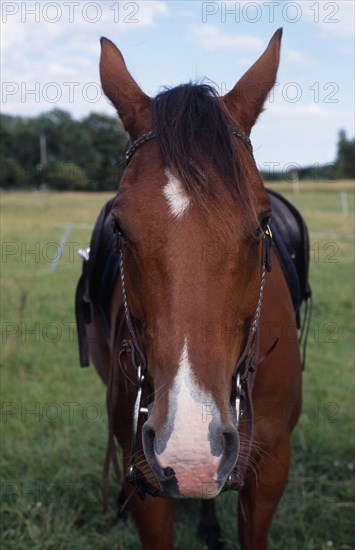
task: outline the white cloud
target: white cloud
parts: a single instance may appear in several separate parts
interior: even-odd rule
[[[251,35],[233,35],[222,32],[218,27],[210,24],[206,24],[202,26],[194,26],[190,27],[190,37],[196,40],[202,48],[208,51],[214,51],[224,49],[236,49],[242,54],[246,48],[249,51],[261,51],[264,42],[258,37]]]
[[[151,26],[155,24],[157,16],[165,16],[169,14],[168,3],[164,1],[159,0],[153,1],[144,0],[144,1],[137,2],[139,8],[139,12],[140,26]]]
[[[102,2],[88,2],[72,3],[72,8],[67,7],[70,2],[63,3],[57,2],[44,3],[38,2],[7,2],[15,11],[7,12],[2,9],[2,34],[1,32],[2,57],[6,64],[5,69],[16,68],[21,56],[30,58],[34,70],[39,66],[44,64],[44,60],[51,58],[56,51],[58,55],[67,54],[69,58],[73,55],[81,54],[86,55],[97,51],[99,37],[103,35],[114,38],[119,34],[133,32],[140,29],[154,26],[160,17],[167,17],[169,13],[168,4],[164,1],[142,1],[125,3],[101,1]],[[44,8],[53,5],[57,6],[56,10]]]
[[[323,31],[328,34],[331,33],[340,36],[354,36],[355,4],[353,0],[341,0],[330,2],[324,0],[315,3],[313,2],[304,2],[304,7],[302,13],[308,21],[313,23]]]
[[[262,166],[264,162],[275,161],[282,163],[278,168],[290,162],[297,163],[302,166],[310,165],[316,162],[321,164],[330,162],[334,159],[335,146],[339,128],[345,128],[349,136],[353,136],[352,117],[352,110],[337,106],[327,107],[323,105],[308,103],[303,104],[299,103],[269,104],[254,129],[251,136],[257,161]]]
[[[274,19],[281,17],[280,23],[284,25],[305,22],[312,23],[323,31],[340,36],[354,36],[355,4],[354,0],[337,0],[333,1],[323,0],[298,0],[298,2],[267,2],[264,0],[254,0],[252,3],[247,0],[239,0],[239,3],[234,0],[217,0],[215,3],[219,5],[221,11],[227,5],[226,13],[232,19],[234,11],[239,19],[253,24],[258,20],[257,15],[260,14],[270,22],[274,22]],[[259,5],[259,10],[255,9]],[[256,20],[252,19],[256,16]]]
[[[328,116],[330,111],[318,104],[313,103],[307,104],[292,104],[284,105],[276,105],[271,108],[273,116],[283,118],[286,116],[289,118],[294,118],[298,119],[301,117],[312,118],[316,118]]]
[[[264,26],[268,11],[265,0],[257,0],[262,10],[262,20],[256,24],[247,23],[246,13],[252,16],[253,8],[243,14],[240,24],[235,24],[232,16],[228,16],[225,24],[221,24],[221,10],[205,24],[201,21],[201,4],[197,2],[162,1],[138,3],[138,14],[131,10],[123,11],[122,7],[135,3],[95,0],[102,7],[102,14],[96,24],[84,20],[95,16],[94,10],[83,13],[83,6],[91,4],[90,0],[82,0],[76,9],[73,24],[68,21],[68,12],[64,10],[61,19],[55,23],[46,22],[43,11],[38,24],[30,14],[22,23],[20,13],[8,16],[6,24],[2,13],[2,80],[17,83],[22,89],[15,94],[8,93],[3,105],[3,112],[33,116],[57,107],[67,110],[77,117],[83,116],[92,111],[114,114],[113,108],[103,96],[97,102],[91,101],[96,85],[86,91],[85,86],[92,81],[99,87],[99,36],[104,35],[111,39],[121,48],[130,71],[135,74],[143,89],[153,94],[161,84],[177,84],[193,74],[209,74],[224,93],[234,85],[235,64],[246,70],[262,53],[273,31],[279,26],[285,26],[279,82],[253,134],[254,145],[263,144],[258,153],[259,160],[272,159],[275,152],[281,158],[287,159],[291,149],[299,163],[310,162],[311,158],[331,160],[337,132],[342,126],[353,136],[353,99],[351,84],[352,65],[348,62],[352,44],[354,2],[319,2],[298,0],[297,4],[302,10],[302,18],[295,24],[280,19],[285,3],[275,1],[275,23]],[[334,97],[340,101],[333,104],[325,101],[332,89],[323,86],[336,81],[340,90]],[[56,82],[61,88],[62,94],[57,103],[49,101],[56,91],[55,86],[46,88],[50,82]],[[79,83],[75,90],[75,101],[69,101],[69,88],[67,83]],[[290,82],[298,79],[302,94],[299,102],[291,102],[299,89]],[[34,6],[34,2],[4,2],[0,5]],[[247,0],[233,1],[233,5],[255,5]],[[40,2],[41,8],[45,4],[65,5],[58,0],[54,2]],[[316,88],[319,84],[319,103],[315,103]],[[278,147],[270,138],[274,128]],[[120,13],[110,10],[110,6],[120,6]],[[313,20],[319,7],[319,23]],[[52,17],[55,12],[49,10],[47,16]],[[37,96],[29,93],[35,89]]]
[[[88,82],[99,82],[98,62],[100,51],[99,37],[103,35],[119,43],[118,35],[136,32],[140,29],[153,28],[159,19],[168,17],[170,13],[167,2],[163,1],[121,2],[102,2],[73,2],[71,11],[67,3],[53,2],[11,2],[5,3],[14,9],[6,12],[2,3],[1,63],[3,84],[12,83],[23,92],[16,94],[7,94],[3,104],[5,110],[11,111],[12,106],[17,113],[31,110],[31,114],[57,106],[43,100],[42,89],[50,82],[54,82],[63,87],[64,82],[80,83],[81,88]],[[40,93],[31,95],[27,90],[35,89],[40,85]],[[60,107],[72,109],[75,105],[67,104],[62,100]],[[69,88],[64,88],[63,99],[67,94]],[[92,108],[98,107],[92,103]]]
[[[288,48],[289,49],[286,49],[284,54],[287,62],[304,66],[307,65],[313,65],[314,61],[309,55],[305,55],[304,53],[299,50],[292,49]]]

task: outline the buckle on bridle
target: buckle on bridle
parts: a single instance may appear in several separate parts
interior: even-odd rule
[[[243,415],[243,409],[241,405],[241,401],[243,397],[243,396],[240,373],[238,372],[236,376],[235,385],[235,390],[234,405],[236,417],[236,425],[238,428],[238,426]]]
[[[271,249],[273,241],[272,240],[272,233],[269,223],[265,228],[264,232],[263,241],[263,262],[265,266],[265,269],[269,272],[271,272],[272,265],[271,260]]]
[[[136,386],[137,392],[133,410],[132,425],[131,455],[130,462],[127,469],[126,477],[129,482],[134,482],[135,464],[137,444],[137,437],[139,418],[141,412],[149,411],[145,408],[141,407],[142,396],[144,385],[145,380],[145,376],[142,370],[142,366],[143,365],[139,364],[137,370],[137,382]]]
[[[273,237],[271,229],[269,224],[267,224],[265,229],[265,233],[264,231],[266,237],[267,237],[271,240],[272,240],[272,236]]]

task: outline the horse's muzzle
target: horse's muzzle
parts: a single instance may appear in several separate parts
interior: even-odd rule
[[[156,433],[153,427],[147,422],[143,427],[142,435],[144,452],[148,463],[155,475],[163,496],[169,498],[181,498],[185,497],[206,499],[213,498],[225,489],[226,483],[237,461],[239,446],[239,438],[237,430],[233,426],[222,425],[219,430],[220,435],[217,442],[213,445],[220,450],[217,454],[204,457],[194,456],[194,449],[186,449],[186,453],[179,451],[180,454],[172,459],[169,465],[165,465],[156,451]]]

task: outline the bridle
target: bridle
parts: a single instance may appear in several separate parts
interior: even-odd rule
[[[156,135],[154,131],[149,131],[138,138],[130,145],[126,152],[125,157],[126,166],[128,165],[136,150],[141,146],[152,139],[156,138]],[[237,137],[243,141],[247,147],[250,153],[253,155],[253,149],[251,141],[249,137],[245,133],[240,130],[236,129],[231,129],[231,134]]]
[[[240,421],[245,418],[247,430],[243,452],[239,454],[240,458],[224,486],[223,490],[239,490],[243,485],[251,450],[253,430],[253,411],[251,393],[256,368],[276,347],[277,339],[260,360],[259,358],[259,332],[260,316],[264,292],[266,272],[271,270],[271,259],[272,237],[270,228],[267,224],[263,229],[261,272],[257,304],[253,315],[244,349],[236,363],[233,375],[233,391],[231,399],[234,410],[236,428],[240,426]],[[146,384],[147,362],[144,352],[138,342],[136,330],[129,308],[126,289],[122,245],[124,238],[117,224],[113,223],[113,229],[117,239],[117,248],[119,255],[119,265],[125,320],[130,336],[130,340],[124,340],[119,354],[120,360],[123,355],[130,353],[132,364],[137,373],[136,388],[136,397],[133,410],[132,425],[131,455],[125,478],[135,485],[138,493],[143,497],[145,492],[157,496],[164,496],[159,490],[147,481],[136,464],[137,438],[140,415],[148,415],[148,408],[142,405],[143,392]],[[155,132],[151,131],[144,134],[132,143],[126,153],[126,166],[138,148],[156,137]],[[243,141],[251,154],[253,154],[252,144],[248,136],[240,130],[232,129],[231,133]]]

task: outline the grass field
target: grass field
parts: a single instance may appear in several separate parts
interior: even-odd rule
[[[2,316],[2,386],[2,468],[1,505],[2,521],[1,548],[5,550],[38,549],[139,549],[139,543],[130,519],[125,523],[117,523],[115,503],[115,481],[111,485],[110,513],[102,514],[101,477],[106,441],[106,422],[103,387],[93,368],[79,369],[73,309],[73,297],[81,266],[75,250],[88,243],[91,227],[107,194],[34,193],[3,193],[2,198],[2,255],[1,260],[2,282],[1,298]],[[353,525],[354,434],[353,291],[354,234],[353,229],[354,198],[351,184],[344,182],[331,185],[302,184],[298,194],[287,184],[277,186],[303,211],[312,236],[311,267],[314,307],[306,370],[304,374],[304,402],[302,416],[293,438],[293,462],[289,483],[274,520],[270,540],[270,550],[318,550],[332,548],[339,550],[355,548]],[[176,522],[176,550],[204,550],[204,545],[197,536],[198,510],[194,502],[187,501],[178,503]],[[218,512],[224,528],[225,549],[237,549],[235,531],[236,494],[224,494],[218,500]],[[61,254],[55,254],[65,231],[67,240]]]

